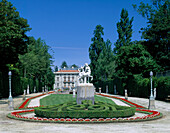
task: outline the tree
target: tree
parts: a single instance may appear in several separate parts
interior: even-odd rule
[[[27,78],[33,78],[34,84],[35,86],[35,81],[38,80],[40,84],[40,81],[45,81],[43,82],[48,83],[48,76],[49,70],[52,70],[48,67],[50,67],[53,61],[52,60],[51,61],[52,57],[48,52],[49,48],[46,44],[45,41],[41,40],[41,38],[39,38],[36,40],[32,37],[30,37],[28,41],[28,46],[27,53],[23,55],[20,55],[19,57],[22,67],[23,65],[24,71],[24,72]]]
[[[62,68],[68,68],[68,66],[66,62],[67,61],[63,61],[61,67]]]
[[[74,64],[70,66],[72,67],[70,68],[78,68],[78,65]]]
[[[104,35],[103,29],[104,29],[101,25],[97,25],[95,29],[93,35],[94,33],[94,37],[90,40],[93,42],[90,46],[89,49],[89,57],[91,61],[90,65],[92,72],[92,74],[95,81],[96,79],[97,72],[96,72],[98,65],[97,67],[97,62],[101,52],[102,52],[104,45],[105,44],[103,39],[102,36],[103,35]]]
[[[97,63],[98,65],[97,71],[97,75],[98,79],[102,81],[106,81],[110,79],[114,76],[116,75],[114,75],[115,73],[115,64],[114,57],[111,45],[112,45],[110,41],[111,40],[107,40],[100,55],[99,56]]]
[[[1,62],[0,65],[1,67],[6,65],[7,64],[15,64],[18,60],[18,56],[19,54],[23,54],[26,52],[27,48],[26,41],[27,41],[27,37],[26,32],[30,30],[27,20],[19,16],[19,12],[17,12],[15,6],[14,8],[10,1],[9,3],[7,0],[2,0],[0,3],[0,58]]]
[[[126,77],[131,76],[135,74],[143,74],[144,77],[148,77],[149,76],[148,74],[151,70],[153,71],[157,71],[161,68],[157,64],[153,59],[149,52],[144,49],[143,45],[134,43],[134,44],[127,46],[122,46],[120,49],[120,50],[119,54],[116,55],[116,59],[117,69],[116,67],[117,72],[120,77]]]
[[[148,19],[148,26],[145,28],[141,28],[142,32],[142,38],[146,39],[145,40],[143,44],[147,47],[146,48],[148,51],[153,57],[157,63],[158,64],[165,70],[169,70],[170,68],[170,31],[170,14],[170,2],[167,0],[153,0],[153,4],[152,5],[141,3],[138,9],[136,5],[133,5],[137,10],[140,14]]]
[[[58,66],[55,66],[55,72],[59,71],[58,70]]]
[[[118,35],[119,37],[117,41],[114,45],[115,45],[114,52],[117,53],[120,48],[120,47],[125,46],[127,46],[131,44],[132,30],[132,28],[133,16],[129,21],[128,12],[127,10],[123,8],[121,12],[121,15],[120,22],[117,23],[117,29]]]

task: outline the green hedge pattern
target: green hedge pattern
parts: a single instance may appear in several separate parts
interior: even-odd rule
[[[83,101],[83,104],[79,105],[78,106],[76,102],[71,102],[57,105],[35,108],[35,112],[36,116],[40,117],[53,118],[109,118],[116,117],[114,118],[122,117],[126,117],[133,116],[135,113],[135,107],[119,106],[114,104],[99,102],[95,102],[94,106],[90,101]]]

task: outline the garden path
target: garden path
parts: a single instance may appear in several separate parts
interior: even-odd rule
[[[163,118],[157,120],[151,121],[140,122],[128,123],[120,123],[90,124],[64,124],[48,123],[44,123],[28,122],[15,120],[7,118],[6,115],[11,112],[8,109],[7,99],[1,99],[0,102],[0,133],[42,133],[40,132],[47,133],[76,133],[80,132],[83,133],[113,133],[111,132],[118,133],[169,133],[170,131],[170,103],[165,102],[156,100],[155,102],[156,106],[156,110],[157,110],[163,113]],[[127,97],[132,102],[136,103],[145,107],[148,107],[149,101],[147,98]],[[17,96],[19,97],[14,97],[14,106],[17,107],[22,101],[22,96]],[[35,94],[30,94],[25,97],[28,97],[26,98],[41,94],[39,93],[33,93]],[[114,95],[118,97],[120,96],[116,95]]]

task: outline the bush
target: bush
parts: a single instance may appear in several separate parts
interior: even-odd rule
[[[100,102],[95,102],[95,105],[89,104],[90,103],[85,103],[81,105],[77,105],[76,102],[72,102],[74,103],[66,103],[52,106],[48,106],[44,107],[35,108],[35,114],[40,117],[55,118],[110,118],[127,117],[131,116],[135,114],[136,108],[134,107],[120,106],[113,104],[106,103]]]

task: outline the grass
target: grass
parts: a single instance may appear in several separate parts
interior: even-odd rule
[[[51,105],[62,104],[68,102],[72,102],[70,101],[75,102],[76,100],[76,96],[74,99],[72,94],[52,94],[48,96],[41,99],[40,100],[40,105],[45,105],[43,106]],[[115,104],[112,100],[104,97],[98,96],[95,95],[95,101],[100,101],[102,102]]]

